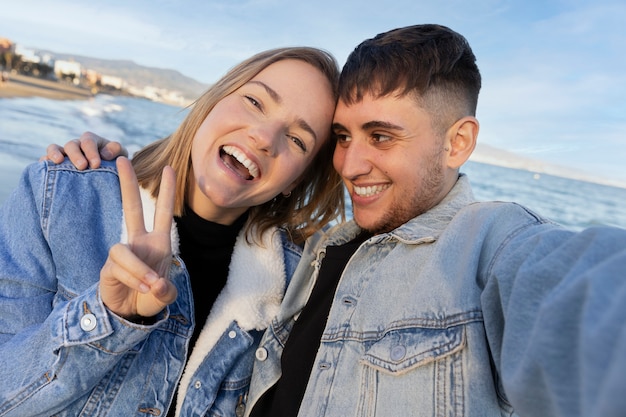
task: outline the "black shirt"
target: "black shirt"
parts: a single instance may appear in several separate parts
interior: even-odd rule
[[[271,416],[276,417],[292,417],[297,415],[314,362],[339,280],[348,261],[361,244],[372,235],[363,233],[355,239],[340,246],[328,246],[320,268],[319,274],[311,295],[294,326],[285,345],[281,359],[282,374],[278,382],[263,395],[252,410],[251,417]]]
[[[185,207],[185,215],[175,218],[179,236],[179,243],[180,255],[189,273],[194,305],[195,327],[189,346],[188,354],[191,352],[215,301],[225,285],[227,280],[232,253],[236,239],[247,219],[247,213],[238,218],[232,225],[223,225],[205,220],[192,211],[189,207]],[[176,405],[176,393],[167,416],[174,416]]]

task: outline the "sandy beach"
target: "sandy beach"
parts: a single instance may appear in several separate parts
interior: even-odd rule
[[[63,82],[59,82],[16,74],[10,74],[8,80],[0,84],[0,98],[31,97],[41,97],[50,99],[67,100],[85,99],[93,96],[90,90]]]

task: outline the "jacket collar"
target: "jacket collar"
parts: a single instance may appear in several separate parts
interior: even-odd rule
[[[436,240],[456,215],[462,208],[475,201],[468,177],[464,174],[460,174],[458,179],[455,185],[439,204],[421,215],[414,218],[389,233],[400,240],[410,244],[428,238]]]
[[[390,232],[372,237],[373,241],[380,241],[392,238],[411,244],[426,240],[436,240],[459,210],[465,206],[475,201],[468,177],[464,174],[460,174],[456,184],[440,203],[425,213],[412,219]],[[325,242],[324,246],[344,244],[354,238],[363,230],[352,221],[336,226],[327,233],[328,238]]]

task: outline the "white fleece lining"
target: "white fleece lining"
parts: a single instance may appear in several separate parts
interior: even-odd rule
[[[270,229],[262,236],[262,245],[247,242],[243,231],[239,234],[233,251],[227,283],[215,302],[192,351],[179,385],[176,414],[179,415],[187,390],[195,373],[205,357],[231,323],[235,321],[242,330],[265,330],[279,310],[284,293],[286,280],[281,239],[276,229]]]
[[[286,278],[281,237],[275,227],[263,233],[261,244],[247,242],[243,230],[237,238],[231,259],[227,283],[217,298],[194,346],[179,384],[176,409],[176,415],[178,416],[191,380],[204,358],[213,348],[216,342],[233,321],[237,322],[238,326],[245,331],[266,329],[279,310],[285,290]],[[156,203],[148,191],[142,188],[140,191],[144,215],[144,221],[147,232],[153,230],[154,214]],[[172,254],[179,255],[179,238],[176,226],[173,222],[171,234]],[[128,237],[125,219],[123,219],[121,242],[128,243]]]

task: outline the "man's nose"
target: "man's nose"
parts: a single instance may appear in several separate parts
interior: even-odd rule
[[[371,151],[365,142],[354,139],[345,146],[337,145],[334,156],[334,164],[335,168],[342,177],[346,179],[351,179],[370,173],[372,166],[370,159],[370,155]]]

